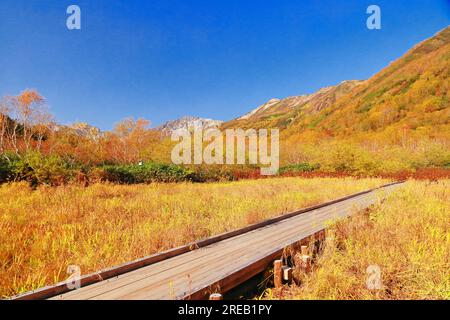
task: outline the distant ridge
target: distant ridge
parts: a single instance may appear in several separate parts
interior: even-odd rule
[[[319,111],[331,103],[343,93],[347,93],[349,90],[362,83],[364,81],[352,80],[345,81],[335,86],[324,87],[312,94],[293,96],[282,99],[272,99],[245,115],[236,120],[245,120],[259,118],[278,112],[288,111],[301,106],[309,102],[313,105],[312,110]]]
[[[156,129],[161,131],[165,134],[170,134],[175,131],[180,130],[188,130],[188,131],[200,129],[205,129],[216,128],[220,127],[223,121],[197,117],[187,116],[178,119],[169,121],[162,125],[156,128]]]

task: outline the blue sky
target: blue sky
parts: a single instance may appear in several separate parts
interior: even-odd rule
[[[415,44],[450,24],[450,0],[289,0],[107,0],[1,0],[0,5],[0,95],[14,95],[26,88],[35,88],[46,97],[52,112],[58,121],[65,124],[82,120],[106,130],[111,128],[120,119],[130,116],[148,118],[154,125],[186,115],[191,115],[226,120],[239,116],[270,99],[302,94],[349,79],[366,79],[399,57]],[[366,29],[366,8],[372,4],[380,5],[382,12],[382,30],[373,31]],[[73,3],[81,7],[82,30],[69,31],[66,27],[66,8]]]

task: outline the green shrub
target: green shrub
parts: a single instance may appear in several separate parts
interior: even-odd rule
[[[9,162],[10,172],[11,175],[10,180],[18,181],[23,180],[30,182],[31,185],[35,186],[39,184],[58,185],[65,183],[71,178],[73,172],[65,162],[59,157],[54,155],[50,156],[45,156],[37,152],[31,152],[16,158]]]
[[[106,180],[119,183],[126,184],[161,182],[170,182],[195,181],[195,175],[192,171],[177,165],[170,164],[148,163],[140,165],[111,165],[100,167],[104,171]]]
[[[293,164],[282,167],[279,170],[279,174],[291,173],[306,172],[311,172],[316,170],[320,168],[320,166],[315,164],[303,163],[299,163],[297,164]]]

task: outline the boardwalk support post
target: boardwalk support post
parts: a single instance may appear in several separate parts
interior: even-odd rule
[[[283,266],[282,268],[283,274],[283,280],[288,283],[292,282],[293,269],[292,268],[287,266]]]
[[[223,300],[223,298],[222,294],[218,293],[214,293],[210,295],[209,300]]]
[[[308,254],[308,247],[306,246],[302,246],[301,249],[301,268],[305,273],[309,273],[311,270],[311,258]]]
[[[309,255],[308,254],[308,246],[304,246],[306,245],[302,246],[301,247],[301,254],[305,256]]]
[[[275,260],[274,263],[274,284],[275,288],[281,288],[282,286],[282,278],[283,280],[282,267],[283,263],[282,260]]]

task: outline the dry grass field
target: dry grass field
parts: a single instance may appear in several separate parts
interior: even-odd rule
[[[69,265],[79,265],[83,275],[216,234],[248,225],[293,210],[334,199],[378,186],[388,181],[379,179],[327,178],[306,179],[298,178],[278,178],[265,180],[204,184],[178,184],[126,185],[101,184],[93,185],[86,188],[77,186],[53,187],[43,187],[33,190],[25,183],[5,184],[0,186],[0,296],[6,297],[64,280],[67,276],[66,270]]]
[[[303,277],[301,283],[282,290],[267,290],[264,298],[269,299],[450,299],[450,180],[443,180],[438,182],[408,181],[405,187],[395,193],[381,205],[367,213],[358,215],[337,223],[328,231],[329,239],[324,243],[323,252],[316,257],[313,273]],[[381,273],[381,290],[368,290],[366,283],[368,279],[367,268],[372,265],[380,266]]]

